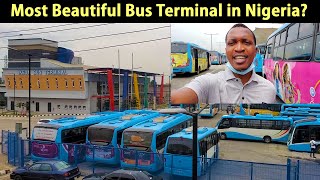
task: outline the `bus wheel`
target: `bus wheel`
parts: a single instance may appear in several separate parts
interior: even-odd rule
[[[220,138],[222,140],[228,139],[227,138],[227,137],[225,133],[221,133]]]
[[[266,135],[263,139],[265,143],[270,143],[271,141],[271,137],[267,136]]]
[[[320,146],[319,144],[316,148],[316,151],[314,151],[318,154],[320,154]]]
[[[255,116],[260,113],[255,112],[254,115]]]
[[[197,71],[197,75],[201,74],[200,73],[200,67],[198,67]]]
[[[22,177],[20,175],[16,175],[15,177],[14,175],[14,180],[22,180]]]

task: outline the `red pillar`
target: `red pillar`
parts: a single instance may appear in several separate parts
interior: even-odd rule
[[[113,77],[112,70],[107,70],[107,75],[108,85],[109,95],[110,93],[109,104],[110,110],[113,111],[115,110],[114,103],[114,92],[113,81]]]

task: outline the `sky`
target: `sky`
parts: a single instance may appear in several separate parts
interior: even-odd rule
[[[58,46],[70,49],[75,52],[75,56],[82,57],[84,64],[99,67],[110,67],[119,68],[119,58],[121,69],[132,69],[132,55],[134,69],[141,71],[158,73],[167,75],[171,75],[170,52],[170,24],[147,23],[127,24],[108,23],[100,24],[79,23],[57,24],[43,24],[0,24],[0,58],[2,60],[7,53],[7,48],[1,48],[2,47],[8,47],[8,39],[16,39],[41,38],[56,41],[58,42]],[[4,65],[4,61],[0,61],[0,66],[1,70]],[[89,49],[96,49],[101,48],[97,50],[85,51]],[[28,31],[22,31],[27,29],[35,29]],[[125,45],[131,43],[137,43],[139,44]],[[140,32],[129,33],[127,32],[140,31]],[[87,38],[95,36],[97,38]],[[70,41],[76,39],[82,40]]]
[[[171,37],[172,35],[171,41],[182,41],[191,42],[196,44],[206,49],[211,50],[211,36],[206,34],[217,34],[212,36],[212,50],[224,51],[225,47],[225,36],[228,31],[235,23],[201,23],[193,24],[195,23],[184,24],[180,23],[180,24],[173,23],[171,26]],[[255,28],[278,28],[283,24],[261,23],[243,23],[248,26],[253,32]]]
[[[207,49],[211,50],[211,43],[210,36],[205,34],[218,34],[212,36],[212,40],[213,50],[224,50],[225,46],[224,39],[227,32],[235,23],[219,24],[215,23],[179,24],[174,23],[170,24],[153,23],[125,24],[110,23],[98,24],[81,23],[55,24],[42,23],[38,24],[18,24],[0,24],[0,74],[4,65],[4,57],[7,53],[7,49],[2,47],[8,47],[8,39],[42,38],[57,41],[59,46],[71,49],[75,52],[75,56],[82,57],[84,64],[93,66],[104,67],[113,67],[118,68],[118,49],[120,53],[120,68],[131,69],[132,65],[132,53],[134,58],[134,67],[142,71],[171,74],[170,53],[170,41],[188,41],[199,45]],[[268,28],[272,27],[277,29],[282,24],[252,23],[245,23],[252,31],[257,27],[261,28],[265,27]],[[138,44],[121,46],[109,48],[104,48],[93,51],[83,51],[83,50],[99,48],[150,40],[156,41],[146,42]],[[122,34],[110,36],[103,36],[101,35],[108,35],[112,34],[130,32],[131,31],[141,31],[141,32]],[[101,36],[97,38],[83,39],[91,36]],[[81,39],[81,40],[62,42],[60,41]],[[154,30],[142,31],[147,29],[152,29]]]

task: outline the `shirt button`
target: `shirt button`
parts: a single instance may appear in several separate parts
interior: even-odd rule
[[[238,79],[235,80],[238,81]]]
[[[241,98],[244,100],[244,97]]]

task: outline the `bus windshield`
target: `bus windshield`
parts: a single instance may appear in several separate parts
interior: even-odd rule
[[[108,145],[112,140],[114,131],[113,127],[101,127],[93,126],[88,128],[88,140],[89,140],[91,144],[96,145]]]
[[[152,135],[154,133],[150,132],[134,131],[125,131],[123,137],[123,143],[125,148],[131,148],[139,150],[147,151],[151,147]]]
[[[56,139],[57,133],[58,130],[56,128],[42,127],[36,127],[38,126],[34,127],[33,132],[33,139],[36,140],[53,141],[57,140]]]
[[[172,43],[171,46],[171,53],[186,53],[187,51],[187,46],[186,44]]]
[[[186,155],[192,155],[192,141],[191,139],[177,138],[169,138],[168,143],[167,153],[173,154]]]

